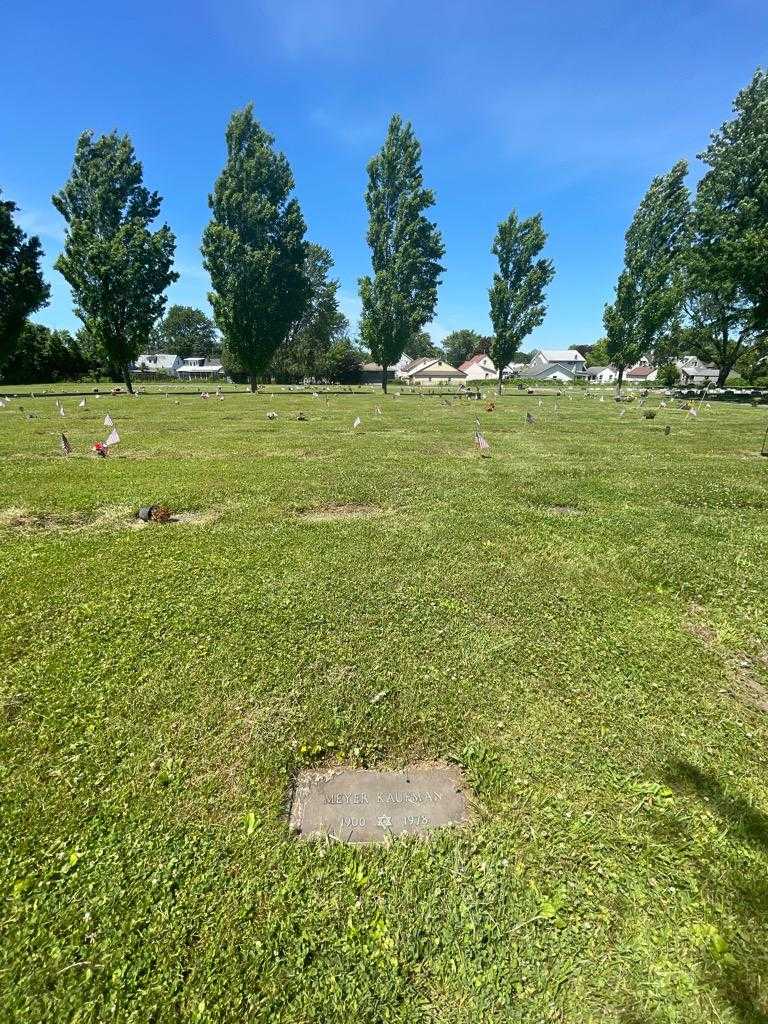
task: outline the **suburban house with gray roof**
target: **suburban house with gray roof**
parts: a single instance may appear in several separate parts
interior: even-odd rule
[[[583,378],[585,374],[586,361],[583,355],[575,349],[567,350],[536,350],[533,354],[529,364],[520,371],[520,375],[527,378],[541,380],[557,380],[563,382],[568,382]]]
[[[134,366],[135,372],[156,373],[167,375],[176,376],[179,367],[183,365],[182,359],[177,354],[161,353],[143,353],[137,357]]]
[[[719,368],[701,363],[697,358],[689,356],[677,361],[677,366],[680,373],[680,383],[684,385],[716,385],[719,375]]]

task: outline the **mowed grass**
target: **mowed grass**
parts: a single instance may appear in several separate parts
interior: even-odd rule
[[[505,396],[491,413],[480,402],[356,395],[228,395],[224,401],[164,397],[67,399],[61,418],[52,399],[17,399],[0,411],[0,792],[0,1020],[17,1022],[478,1022],[755,1022],[768,1020],[768,461],[758,456],[767,410],[714,404],[695,419],[671,408],[646,421],[635,402],[621,420],[612,401]],[[477,795],[474,826],[368,848],[294,841],[284,819],[286,793],[299,766],[316,762],[395,767],[426,758],[462,763]],[[135,509],[159,501],[186,515],[179,523],[136,528]],[[109,410],[123,441],[105,461],[87,454]],[[477,415],[492,448],[484,460],[471,444]],[[67,459],[56,450],[62,427],[75,449]]]

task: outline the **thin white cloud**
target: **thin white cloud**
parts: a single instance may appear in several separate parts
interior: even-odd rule
[[[32,207],[26,207],[19,204],[20,208],[15,211],[14,216],[15,221],[27,235],[36,235],[42,239],[49,239],[63,246],[65,238],[65,230],[64,223],[52,206],[50,211]]]

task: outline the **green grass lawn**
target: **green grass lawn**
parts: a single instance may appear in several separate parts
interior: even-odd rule
[[[767,410],[714,404],[695,419],[669,407],[646,421],[635,402],[622,419],[611,401],[507,397],[490,413],[483,403],[358,395],[318,398],[232,394],[222,402],[157,396],[67,400],[63,419],[51,399],[17,399],[0,411],[0,892],[0,1020],[11,1022],[346,1022],[625,1022],[765,1022],[768,1017],[768,462],[758,456]],[[423,759],[459,761],[478,798],[474,826],[368,848],[294,841],[284,821],[285,795],[298,767],[319,762],[392,767]],[[159,501],[186,515],[180,523],[136,528],[135,509]],[[88,454],[109,410],[123,441],[105,461]],[[477,414],[493,453],[483,460],[471,444]],[[75,449],[67,459],[56,448],[62,427]]]

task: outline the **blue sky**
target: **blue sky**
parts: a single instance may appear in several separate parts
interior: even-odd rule
[[[445,237],[447,268],[431,333],[437,342],[450,330],[467,327],[489,333],[487,290],[493,270],[490,246],[496,225],[514,207],[524,217],[541,210],[557,274],[549,291],[549,314],[528,347],[592,342],[601,332],[601,313],[621,265],[624,231],[650,180],[683,156],[692,162],[692,181],[700,171],[694,156],[705,147],[709,132],[729,117],[732,97],[768,59],[768,3],[764,0],[534,0],[527,3],[380,0],[375,4],[345,0],[222,0],[206,4],[193,0],[132,0],[131,4],[6,0],[2,16],[3,58],[0,62],[0,188],[22,208],[21,223],[41,236],[53,301],[36,319],[53,326],[77,329],[69,289],[51,265],[63,241],[63,222],[49,201],[68,175],[77,135],[83,130],[129,132],[144,166],[146,183],[164,196],[162,216],[176,232],[178,280],[168,300],[208,308],[198,241],[208,217],[207,196],[224,159],[224,129],[230,112],[248,101],[291,162],[310,237],[333,252],[344,308],[354,327],[359,309],[356,279],[369,269],[364,200],[366,162],[380,144],[393,111],[412,121],[423,146],[425,179],[438,195],[434,215]]]

